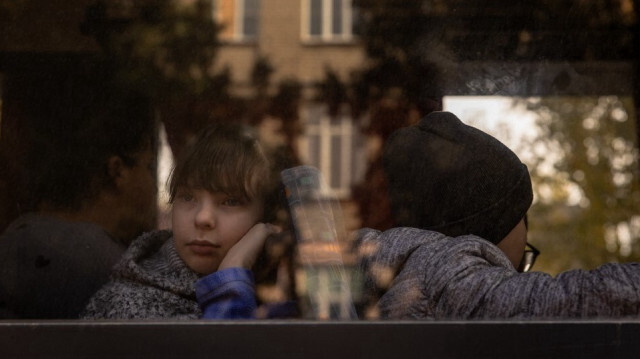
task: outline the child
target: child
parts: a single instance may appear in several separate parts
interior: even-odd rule
[[[134,241],[112,273],[111,281],[97,292],[86,307],[83,317],[88,319],[107,318],[118,319],[185,318],[253,318],[256,307],[253,275],[250,269],[261,251],[267,236],[281,231],[277,226],[262,223],[272,188],[269,164],[258,143],[243,126],[226,124],[208,127],[185,152],[174,169],[169,180],[170,202],[172,206],[172,231],[158,231],[145,234]]]
[[[415,125],[398,130],[386,142],[383,158],[393,216],[399,226],[383,233],[368,229],[362,230],[356,242],[371,303],[365,316],[392,319],[419,319],[580,318],[638,316],[640,312],[640,266],[636,263],[604,265],[592,271],[569,271],[554,277],[539,272],[523,273],[533,262],[535,255],[527,255],[526,213],[532,202],[532,189],[528,171],[513,152],[493,137],[461,122],[455,115],[445,112],[434,112]],[[530,254],[537,253],[530,246]]]

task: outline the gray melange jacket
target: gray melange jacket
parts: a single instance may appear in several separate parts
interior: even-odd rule
[[[93,295],[82,315],[83,319],[198,319],[202,314],[195,297],[195,283],[199,276],[186,266],[177,253],[171,239],[172,231],[155,231],[144,234],[133,242],[111,274],[111,280]]]
[[[637,317],[640,312],[640,265],[636,263],[622,264],[606,264],[592,271],[577,270],[565,272],[555,277],[540,272],[518,273],[507,258],[495,245],[481,238],[471,235],[452,238],[436,232],[411,228],[395,228],[382,233],[368,228],[357,233],[356,248],[361,260],[361,269],[365,277],[369,301],[382,319],[433,319],[578,318]]]

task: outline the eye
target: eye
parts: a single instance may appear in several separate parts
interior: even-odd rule
[[[223,205],[231,207],[235,207],[244,205],[246,202],[246,201],[238,197],[229,197],[225,199],[224,199],[222,203]]]
[[[194,196],[193,195],[190,191],[182,190],[180,192],[179,190],[176,196],[177,199],[182,202],[191,202],[194,200]]]

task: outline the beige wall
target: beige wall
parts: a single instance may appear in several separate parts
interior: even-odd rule
[[[228,43],[223,46],[219,53],[217,66],[229,65],[236,85],[242,87],[247,85],[250,78],[251,69],[256,58],[261,55],[267,57],[274,68],[273,80],[275,84],[284,79],[294,78],[305,85],[310,85],[314,82],[323,79],[326,67],[330,67],[346,80],[349,73],[363,64],[364,58],[363,48],[356,42],[335,44],[321,43],[306,43],[302,40],[301,33],[302,0],[265,0],[261,2],[259,32],[258,40],[254,43]]]

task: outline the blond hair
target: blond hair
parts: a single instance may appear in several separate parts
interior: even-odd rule
[[[178,187],[185,186],[193,188],[199,188],[212,192],[221,192],[243,197],[249,200],[262,199],[273,189],[270,170],[270,165],[257,139],[249,127],[237,124],[225,124],[213,125],[204,129],[192,144],[188,146],[174,168],[168,182],[170,198],[168,202],[173,203]]]

